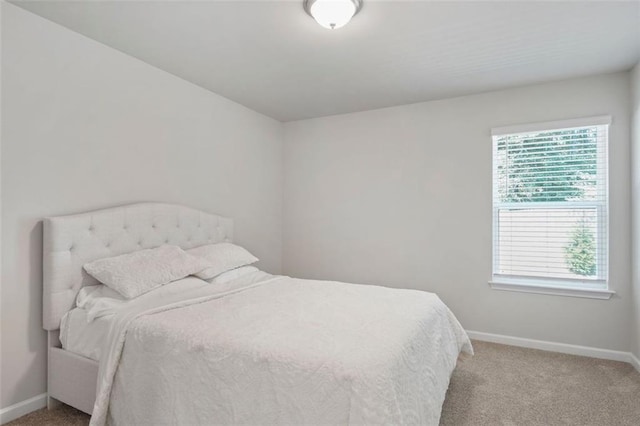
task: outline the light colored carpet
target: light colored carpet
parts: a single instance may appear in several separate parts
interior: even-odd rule
[[[441,425],[538,425],[543,426],[559,425],[610,426],[619,425],[640,426],[640,374],[630,364],[474,341],[475,356],[471,357],[461,357],[454,372],[443,408]]]
[[[507,425],[511,426],[534,425],[546,426],[561,425],[608,426],[621,425],[640,426],[640,374],[629,364],[513,347],[474,341],[475,357],[461,357],[452,379],[443,408],[441,425]],[[40,410],[9,423],[10,426],[71,425],[88,425],[89,416],[66,406],[50,411]]]

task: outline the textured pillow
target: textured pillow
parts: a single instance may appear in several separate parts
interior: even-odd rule
[[[201,271],[213,265],[202,258],[193,256],[176,246],[164,245],[156,248],[138,251],[114,257],[101,259],[85,264],[84,269],[97,280],[116,291],[128,299],[134,298],[153,289]]]
[[[187,251],[191,255],[196,256],[205,260],[209,263],[209,267],[195,274],[198,278],[205,279],[211,279],[227,271],[243,266],[253,264],[259,260],[245,249],[239,246],[229,243],[217,243],[203,246],[191,249]]]

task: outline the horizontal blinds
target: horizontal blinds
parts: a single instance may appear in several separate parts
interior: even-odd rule
[[[607,253],[608,230],[607,207],[607,140],[608,124],[599,124],[511,134],[493,134],[494,160],[494,275],[591,281],[606,279],[608,258]]]

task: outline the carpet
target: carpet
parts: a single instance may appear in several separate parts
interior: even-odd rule
[[[630,364],[474,341],[475,357],[461,356],[451,381],[442,412],[441,425],[446,426],[480,425],[511,426],[535,425],[546,426],[561,425],[606,426],[623,425],[640,426],[640,374]],[[88,425],[89,416],[66,405],[53,410],[39,410],[6,424],[12,426],[33,426],[37,425],[64,426]]]

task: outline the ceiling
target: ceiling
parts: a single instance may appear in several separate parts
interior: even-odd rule
[[[288,121],[378,108],[456,96],[540,82],[630,69],[640,58],[640,1],[614,2],[573,1],[561,2],[515,1],[385,1],[365,0],[363,9],[346,27],[332,31],[320,27],[303,11],[302,0],[280,1],[14,1],[17,5],[191,82],[281,121]]]

